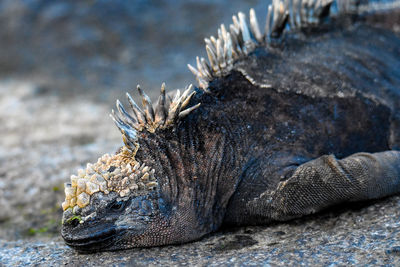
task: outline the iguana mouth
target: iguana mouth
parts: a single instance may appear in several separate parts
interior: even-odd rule
[[[78,238],[72,238],[65,236],[63,236],[66,244],[71,247],[79,251],[86,252],[93,252],[106,249],[116,242],[116,238],[122,233],[117,233],[116,229],[114,228],[104,231],[97,232],[86,237],[77,239]]]

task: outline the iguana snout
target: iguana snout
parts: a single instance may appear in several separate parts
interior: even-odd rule
[[[118,193],[114,192],[107,194],[101,192],[97,192],[91,196],[89,205],[83,208],[69,209],[65,211],[63,217],[62,236],[68,245],[78,250],[92,252],[102,250],[113,250],[132,247],[161,245],[160,237],[169,224],[168,213],[162,200],[157,197],[157,192],[152,192],[147,195],[143,196],[120,197]],[[160,230],[154,231],[155,227]]]

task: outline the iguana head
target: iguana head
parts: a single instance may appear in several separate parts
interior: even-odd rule
[[[183,234],[188,217],[185,213],[187,209],[181,208],[177,212],[177,206],[183,206],[180,202],[164,196],[171,196],[170,187],[176,187],[176,183],[169,176],[162,166],[163,159],[167,162],[167,158],[158,147],[163,142],[163,138],[155,132],[164,130],[181,117],[198,107],[198,104],[186,110],[182,110],[194,94],[191,87],[187,88],[182,95],[178,92],[174,99],[166,99],[164,86],[162,86],[160,98],[155,111],[151,105],[150,99],[138,88],[142,96],[144,110],[140,109],[128,94],[128,98],[133,111],[130,115],[117,100],[118,116],[114,111],[112,116],[116,124],[122,133],[125,144],[115,155],[104,154],[95,164],[87,164],[87,168],[79,170],[77,175],[72,175],[70,182],[65,184],[65,200],[62,205],[64,211],[62,229],[61,233],[66,243],[72,247],[82,251],[115,250],[136,247],[154,246],[182,242],[190,235]]]
[[[124,240],[124,237],[134,235],[126,235],[125,232],[131,231],[138,235],[144,236],[143,239],[138,239],[138,245],[142,246],[146,245],[143,241],[146,237],[145,229],[151,229],[150,225],[154,224],[160,226],[165,212],[165,208],[158,194],[158,184],[155,178],[153,169],[136,161],[132,152],[124,146],[119,152],[112,156],[107,154],[103,156],[94,164],[88,164],[86,170],[80,170],[77,175],[72,175],[70,183],[65,184],[66,199],[62,205],[64,210],[62,234],[67,244],[80,250],[93,250],[123,248],[125,242],[130,244],[133,240]]]

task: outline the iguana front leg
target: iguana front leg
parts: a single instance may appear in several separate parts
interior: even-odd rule
[[[344,202],[374,199],[394,194],[400,192],[400,151],[388,151],[377,153],[357,153],[340,160],[331,155],[325,155],[303,164],[298,167],[290,178],[279,183],[275,191],[261,194],[259,198],[254,199],[248,203],[248,211],[250,216],[256,218],[262,218],[282,221],[314,213],[330,206]]]

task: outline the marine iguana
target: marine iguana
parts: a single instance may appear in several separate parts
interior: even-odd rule
[[[118,113],[112,111],[112,116],[123,137],[124,145],[113,155],[104,155],[95,163],[71,176],[71,182],[65,184],[66,199],[62,205],[64,210],[61,234],[67,244],[80,251],[99,251],[176,244],[192,241],[218,229],[222,225],[253,225],[288,220],[317,212],[327,207],[344,202],[368,200],[387,196],[400,192],[400,150],[400,86],[400,42],[399,31],[400,19],[399,2],[379,2],[375,3],[323,0],[274,0],[268,11],[265,34],[261,33],[254,10],[250,10],[250,27],[243,12],[233,17],[233,23],[227,30],[223,24],[218,31],[218,38],[205,39],[209,61],[197,58],[197,68],[189,66],[199,82],[199,87],[188,86],[182,94],[178,91],[173,98],[166,95],[164,83],[155,109],[148,96],[138,87],[142,100],[142,110],[127,93],[131,111],[127,111],[117,99]]]

